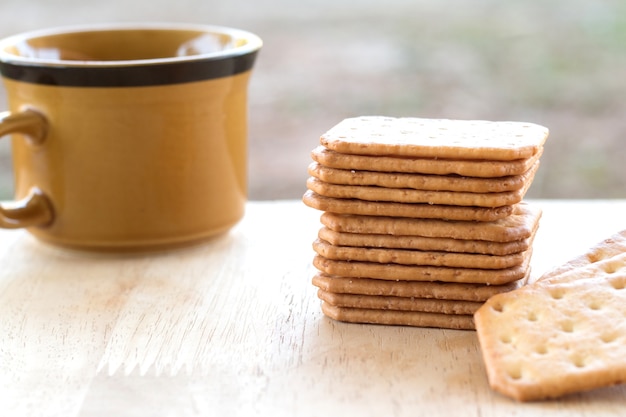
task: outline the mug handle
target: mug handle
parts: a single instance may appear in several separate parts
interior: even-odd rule
[[[53,219],[52,204],[46,195],[37,187],[33,187],[25,198],[17,201],[0,203],[0,228],[8,228],[13,229],[34,226],[43,226],[49,224]],[[26,135],[28,141],[36,146],[44,142],[47,130],[47,121],[40,113],[30,109],[26,109],[18,112],[5,111],[0,113],[0,137],[13,133],[21,133]]]

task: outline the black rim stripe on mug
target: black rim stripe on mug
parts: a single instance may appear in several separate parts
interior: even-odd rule
[[[53,66],[18,64],[7,62],[0,63],[0,71],[4,77],[24,82],[37,84],[48,85],[82,87],[125,87],[175,84],[214,79],[235,75],[252,69],[258,51],[254,51],[246,54],[202,60],[154,64],[102,67],[81,67]],[[146,67],[150,67],[150,71],[146,71]]]

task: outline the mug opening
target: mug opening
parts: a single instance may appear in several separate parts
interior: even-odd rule
[[[214,26],[138,24],[136,25],[107,25],[99,27],[60,29],[27,33],[6,39],[0,47],[1,59],[7,61],[29,62],[39,64],[79,66],[83,65],[96,66],[144,64],[182,60],[187,61],[195,59],[218,58],[253,52],[260,48],[260,40],[253,34],[239,30]]]
[[[263,42],[258,36],[243,30],[218,26],[192,24],[142,23],[110,24],[51,29],[16,35],[0,41],[0,73],[4,78],[33,84],[78,87],[139,87],[204,81],[236,75],[251,70]]]
[[[226,35],[186,31],[171,31],[149,30],[129,30],[86,32],[70,34],[65,34],[27,39],[7,48],[8,52],[23,58],[68,61],[128,61],[162,59],[185,56],[190,56],[214,53],[232,49],[234,42],[232,38]]]

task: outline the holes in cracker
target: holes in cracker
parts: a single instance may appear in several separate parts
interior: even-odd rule
[[[580,368],[584,368],[587,364],[587,357],[582,355],[575,355],[570,358],[570,360],[575,367]]]
[[[597,251],[588,254],[587,257],[590,263],[595,263],[606,259],[609,255],[610,254],[601,249],[597,249]],[[609,238],[604,241],[605,245],[611,246],[616,243],[613,239]]]
[[[555,300],[559,300],[563,298],[566,292],[563,288],[557,287],[555,288],[550,288],[549,291],[550,296]]]
[[[537,315],[534,311],[530,311],[527,316],[527,320],[533,322],[537,321],[538,320],[538,316]]]
[[[540,355],[544,355],[548,353],[548,349],[546,345],[539,345],[534,348],[535,353],[536,353]]]
[[[614,276],[609,279],[609,283],[613,289],[617,290],[621,290],[625,288],[626,286],[626,276],[622,275],[618,275],[620,276]]]
[[[615,332],[610,332],[608,333],[604,333],[600,338],[603,343],[611,343],[617,340],[618,336],[619,335]]]
[[[602,270],[608,274],[613,274],[620,270],[624,265],[620,262],[615,260],[611,261],[608,261],[602,264]]]
[[[507,375],[512,379],[514,380],[518,380],[522,379],[523,376],[521,367],[518,365],[514,365],[516,366],[510,366],[506,371]]]
[[[601,300],[593,299],[589,301],[588,304],[589,309],[594,310],[599,310],[602,308],[602,304]]]
[[[567,320],[560,323],[560,327],[563,332],[570,333],[574,332],[574,322],[569,320]]]
[[[504,310],[504,305],[498,302],[493,304],[492,303],[492,307],[491,305],[493,311],[498,313],[502,313]]]
[[[510,334],[502,334],[499,339],[501,343],[506,344],[511,344],[513,340]]]
[[[587,256],[588,261],[592,264],[600,261],[604,259],[605,259],[604,253],[600,252],[595,252],[597,253],[589,253]]]

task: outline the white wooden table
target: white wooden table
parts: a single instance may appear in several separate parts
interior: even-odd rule
[[[311,279],[313,273],[311,244],[317,233],[320,213],[297,201],[249,202],[245,219],[226,235],[201,246],[161,254],[125,256],[85,254],[49,247],[22,231],[0,231],[0,415],[9,417],[34,416],[310,416],[527,416],[622,415],[626,410],[626,386],[616,386],[548,402],[520,404],[489,390],[475,332],[349,324],[332,321],[322,315]],[[544,211],[532,261],[534,276],[573,257],[614,232],[626,228],[626,201],[540,201]]]

